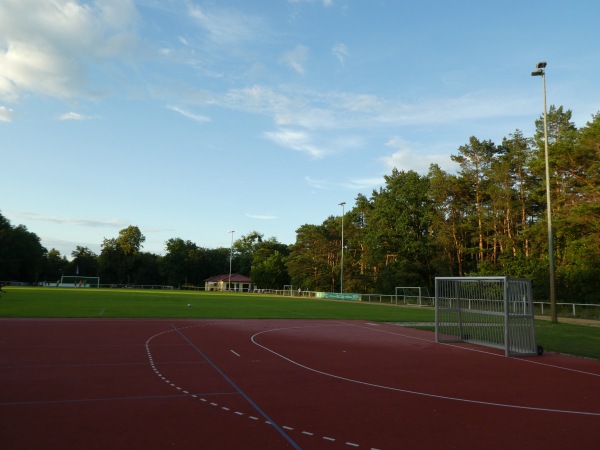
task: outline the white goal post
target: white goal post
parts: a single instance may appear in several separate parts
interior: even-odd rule
[[[98,288],[100,283],[100,278],[95,276],[83,276],[79,275],[71,276],[66,276],[62,275],[59,285],[61,287],[68,287],[87,288],[91,287]]]
[[[531,280],[505,277],[437,277],[435,281],[435,334],[436,342],[468,342],[486,346],[504,349],[506,356],[542,355],[543,349],[536,345],[531,284]]]

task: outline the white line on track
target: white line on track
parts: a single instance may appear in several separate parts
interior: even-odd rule
[[[251,341],[256,345],[286,361],[299,367],[312,372],[336,379],[349,382],[381,389],[408,394],[443,400],[454,401],[466,403],[515,409],[523,410],[570,414],[590,416],[600,416],[600,412],[566,410],[500,403],[469,399],[442,395],[393,387],[393,386],[380,385],[337,375],[319,370],[299,363],[257,342],[256,338],[260,335],[272,332],[303,328],[312,328],[317,326],[312,326],[285,327],[262,331],[255,334],[251,337]],[[386,332],[379,330],[375,330],[379,332]]]
[[[149,364],[154,373],[167,384],[186,394],[191,398],[197,399],[210,405],[216,407],[220,407],[223,411],[232,412],[239,416],[244,416],[253,421],[259,421],[259,418],[240,411],[233,411],[228,407],[220,405],[214,402],[210,402],[205,398],[196,394],[191,394],[168,379],[158,370],[150,349],[150,342],[155,338],[163,334],[171,333],[176,330],[167,330],[150,337],[146,342],[146,350]],[[327,436],[322,436],[322,439],[331,442],[335,442],[337,439]],[[308,436],[315,436],[315,433],[307,431],[302,431],[301,434]],[[280,428],[290,431],[294,431],[294,427],[283,426]],[[359,445],[349,442],[345,444],[355,447],[359,447]],[[236,356],[242,356],[233,350],[229,350]],[[264,424],[272,425],[271,421],[266,420]],[[198,325],[195,325],[184,328],[193,328],[198,327]],[[370,450],[376,450],[378,449],[372,448]]]

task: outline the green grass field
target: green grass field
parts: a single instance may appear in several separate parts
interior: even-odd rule
[[[424,308],[297,298],[252,294],[186,291],[133,290],[121,289],[94,289],[7,287],[0,300],[0,317],[23,318],[174,318],[191,319],[195,318],[310,319],[358,319],[385,322],[422,322],[428,324],[434,321],[434,311],[430,308]],[[536,336],[539,344],[549,351],[600,359],[600,327],[536,321]]]

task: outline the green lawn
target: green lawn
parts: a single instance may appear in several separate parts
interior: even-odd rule
[[[7,287],[0,300],[0,317],[44,318],[222,318],[359,319],[386,322],[422,322],[429,323],[434,321],[434,309],[338,301],[294,298],[263,295],[213,292],[110,289],[89,289],[26,287]],[[600,327],[536,321],[536,334],[538,342],[545,350],[600,359]]]

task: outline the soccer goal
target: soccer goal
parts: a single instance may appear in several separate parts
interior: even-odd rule
[[[428,289],[425,287],[395,287],[395,303],[398,304],[400,299],[403,304],[409,305],[428,306],[432,306],[431,300]]]
[[[543,350],[536,345],[531,284],[531,280],[503,277],[438,277],[435,281],[435,334],[436,342],[450,343],[455,342],[469,342],[481,345],[503,349],[506,356],[522,356],[542,354]]]
[[[294,286],[292,285],[284,285],[284,291],[283,295],[286,296],[286,295],[293,296],[294,296],[295,291],[294,290]]]
[[[61,276],[60,287],[74,287],[87,288],[91,287],[98,288],[100,279],[99,277],[87,276],[83,276],[77,275],[75,276]]]

